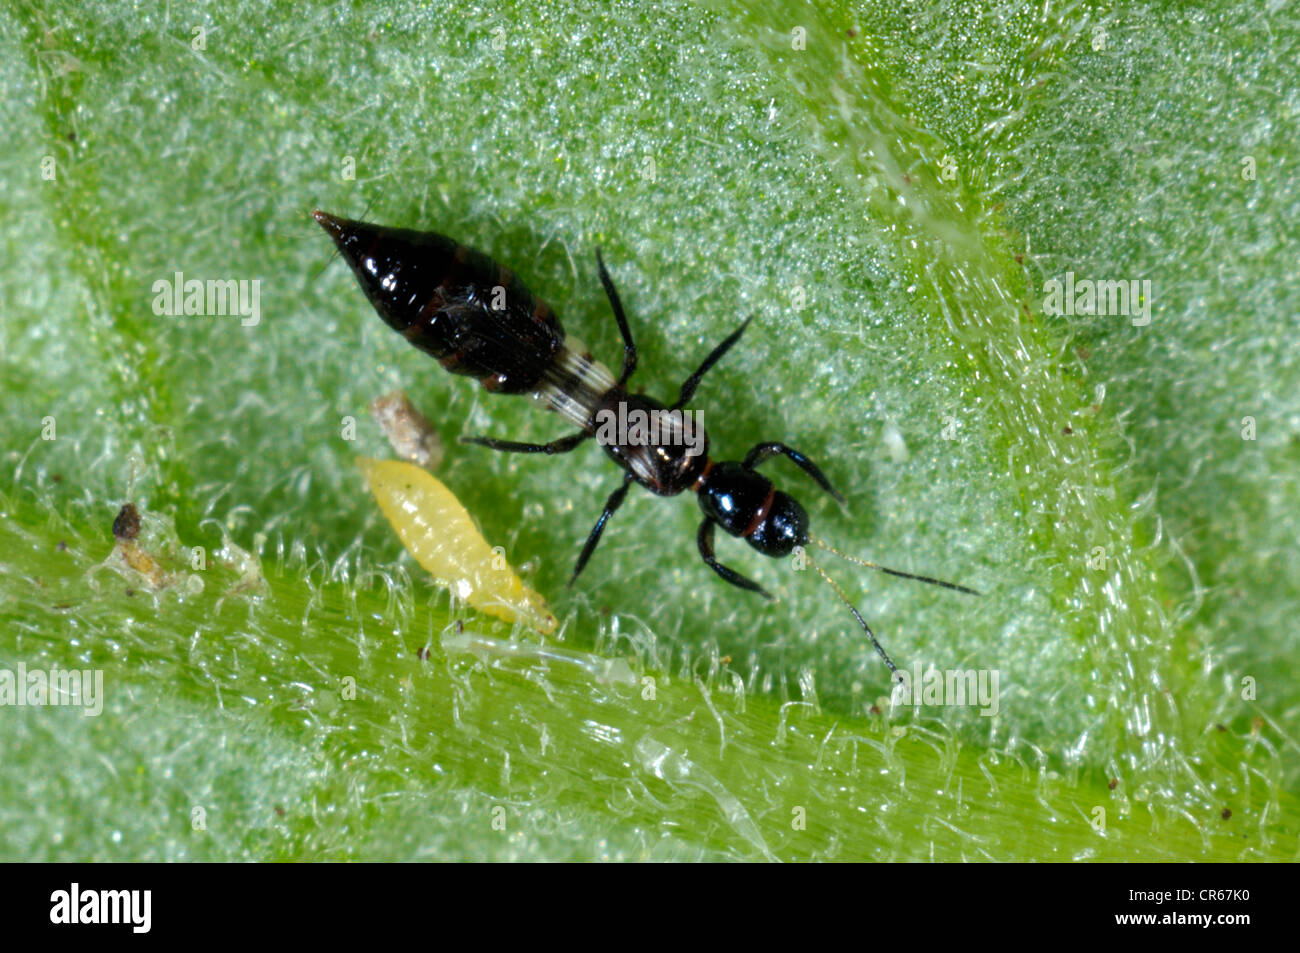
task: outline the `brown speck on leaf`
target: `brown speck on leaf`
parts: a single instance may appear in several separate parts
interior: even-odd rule
[[[1076,354],[1082,362],[1089,360],[1092,355],[1091,349],[1081,346],[1076,348]]]
[[[56,484],[61,483],[63,479],[62,475],[58,473],[51,474],[51,481]]]
[[[880,715],[882,712],[878,705],[873,704],[869,710],[871,715]]]
[[[1215,727],[1217,731],[1222,733],[1228,730],[1226,726],[1220,723],[1216,723]]]
[[[1066,436],[1074,434],[1072,428],[1067,424],[1062,430],[1062,434]]]
[[[370,413],[400,457],[428,470],[436,470],[441,466],[443,451],[438,434],[426,417],[414,406],[403,391],[394,391],[372,401],[370,405]]]
[[[276,805],[274,808],[275,813],[277,817],[284,817],[286,813],[284,807],[280,805]]]
[[[430,656],[429,648],[426,646],[417,650],[417,658],[421,660],[428,660]]]
[[[122,506],[113,523],[112,530],[115,539],[122,541],[128,541],[135,540],[139,535],[141,527],[141,520],[139,512],[133,503],[128,502]]]
[[[68,549],[66,541],[60,540],[56,547],[58,551],[62,552]]]
[[[135,594],[135,590],[131,588],[127,588],[125,591],[125,595],[128,597],[133,597]]]
[[[857,32],[854,29],[850,28],[846,30],[846,37],[853,38],[857,36]]]
[[[1118,786],[1119,782],[1119,778],[1111,778],[1108,784],[1108,788],[1111,790],[1115,790]]]
[[[1233,814],[1229,808],[1224,808],[1220,815],[1223,820],[1229,820]]]

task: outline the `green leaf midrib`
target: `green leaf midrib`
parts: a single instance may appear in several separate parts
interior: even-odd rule
[[[873,65],[869,38],[845,39],[842,24],[810,12],[798,21],[808,29],[806,50],[790,53],[788,28],[754,12],[749,18],[769,63],[812,78],[837,77],[828,90],[810,79],[803,85],[805,120],[823,144],[824,157],[846,188],[860,194],[864,208],[891,235],[932,351],[965,371],[969,394],[982,395],[994,414],[981,422],[987,442],[1013,464],[1005,482],[1026,515],[1028,535],[1042,551],[1064,555],[1049,581],[1056,605],[1076,623],[1070,635],[1088,646],[1077,675],[1084,685],[1092,668],[1100,670],[1104,691],[1154,713],[1149,726],[1134,725],[1131,709],[1101,703],[1095,710],[1114,746],[1109,756],[1092,760],[1096,769],[1113,766],[1135,787],[1154,792],[1166,790],[1150,776],[1166,777],[1183,732],[1210,719],[1197,705],[1185,706],[1179,717],[1158,691],[1195,682],[1194,661],[1179,649],[1172,627],[1141,619],[1130,607],[1147,599],[1168,603],[1170,560],[1149,548],[1149,531],[1134,520],[1132,487],[1114,478],[1113,465],[1122,458],[1122,440],[1113,415],[1103,410],[1087,421],[1076,409],[1087,401],[1080,384],[1057,364],[1063,344],[1031,310],[1027,277],[998,215],[971,184],[989,180],[986,169],[965,169],[957,182],[941,182],[938,162],[949,150],[932,134],[899,118],[912,112],[883,71]],[[1054,23],[1027,46],[1034,52],[1020,88],[1033,91],[1050,82],[1058,59],[1088,22],[1088,14],[1076,12]],[[1077,507],[1035,512],[1057,487],[1076,487]],[[1088,571],[1085,560],[1099,544],[1118,565],[1117,572]],[[1125,671],[1135,658],[1123,645],[1130,636],[1145,640],[1150,651],[1138,654],[1136,673]],[[1015,472],[1022,466],[1034,476],[1028,481]],[[1007,136],[1011,126],[998,125],[997,136]],[[863,180],[880,183],[863,194]]]
[[[643,785],[656,800],[692,791],[697,808],[674,814],[673,835],[723,852],[794,859],[832,848],[825,859],[872,859],[884,845],[907,856],[933,839],[932,824],[968,829],[976,846],[941,842],[936,859],[1008,857],[1023,825],[1049,819],[1036,839],[1044,857],[1125,860],[1173,859],[1201,849],[1204,859],[1236,860],[1243,845],[1206,835],[1197,823],[1164,815],[1126,796],[1112,810],[1102,837],[1089,825],[1098,804],[1115,805],[1114,796],[1093,773],[1065,774],[981,750],[917,725],[857,724],[806,705],[784,703],[769,694],[747,695],[740,707],[724,670],[694,681],[658,673],[657,698],[638,701],[646,684],[599,686],[556,663],[541,673],[497,659],[486,669],[444,655],[436,643],[424,663],[416,657],[417,633],[445,626],[443,611],[403,602],[396,617],[383,591],[350,583],[307,584],[295,574],[268,566],[269,597],[254,611],[273,616],[258,643],[244,643],[240,663],[209,640],[222,588],[214,574],[202,596],[183,601],[173,593],[129,595],[102,570],[93,594],[85,576],[104,547],[93,528],[69,525],[60,534],[68,549],[49,546],[48,527],[0,521],[0,543],[9,551],[27,553],[33,576],[6,613],[43,611],[52,602],[97,606],[81,626],[112,628],[121,609],[144,597],[156,605],[115,641],[121,646],[111,659],[58,640],[46,643],[48,658],[63,666],[103,666],[119,700],[127,684],[146,698],[161,680],[185,705],[211,705],[213,684],[228,684],[224,720],[236,734],[258,725],[348,768],[299,791],[283,823],[268,817],[246,835],[256,840],[283,828],[295,832],[285,859],[347,857],[366,823],[385,823],[382,809],[337,818],[304,816],[305,805],[345,803],[351,786],[387,788],[398,804],[444,788],[449,767],[457,785],[496,791],[505,805],[526,806],[541,785],[571,809],[600,812],[610,792]],[[740,796],[761,841],[750,840],[719,820],[714,785]],[[482,757],[478,738],[503,736],[516,739],[511,767]],[[203,635],[194,660],[172,658],[165,650],[179,632],[192,627]],[[775,803],[756,814],[746,790],[780,776],[803,782],[782,781]],[[351,675],[359,686],[357,700],[321,706],[334,681]],[[938,791],[947,807],[938,814],[908,809],[910,791]],[[664,817],[643,802],[626,819],[652,831]],[[1241,756],[1243,739],[1224,733],[1215,755],[1222,762]],[[1300,805],[1287,795],[1272,825],[1295,822]],[[318,639],[319,626],[345,633],[351,621],[368,620],[350,638]],[[665,781],[638,753],[667,752]],[[275,672],[274,680],[251,683],[240,674],[250,666]],[[556,720],[550,713],[581,701],[583,717]],[[1279,840],[1258,849],[1281,859],[1295,846]],[[1259,811],[1273,796],[1263,785],[1252,793],[1250,808]],[[239,617],[253,607],[236,597],[221,612]],[[805,811],[807,832],[791,830],[790,811]],[[550,727],[549,751],[541,751],[535,731],[542,723]],[[504,708],[492,700],[503,692],[512,699]],[[714,713],[723,719],[726,753]],[[0,508],[13,513],[13,501],[0,498]],[[393,640],[394,625],[412,634]],[[455,732],[436,730],[455,720]]]

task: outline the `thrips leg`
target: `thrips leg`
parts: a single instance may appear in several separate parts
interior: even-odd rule
[[[623,503],[628,491],[632,478],[630,473],[624,476],[623,484],[611,494],[607,500],[604,510],[592,530],[581,552],[568,584],[571,587],[584,568],[595,549],[601,537],[607,522]]]
[[[716,347],[705,359],[697,370],[683,383],[678,399],[671,409],[680,409],[692,398],[702,378],[727,352],[739,339],[751,321],[752,317],[746,319],[742,324]]]
[[[724,580],[740,588],[758,593],[770,600],[776,599],[760,585],[717,561],[714,555],[713,540],[715,523],[708,518],[701,523],[697,538],[700,553],[705,563]]]
[[[747,453],[742,465],[751,470],[773,455],[785,455],[811,477],[829,494],[838,502],[842,504],[846,501],[814,463],[801,453],[779,442],[768,442],[758,444]]]
[[[637,364],[637,351],[623,307],[601,255],[599,248],[597,248],[598,272],[602,284],[613,309],[624,344],[625,352],[622,369],[618,382],[620,386],[625,385],[635,371]]]
[[[593,435],[584,431],[544,444],[537,444],[511,441],[479,436],[462,436],[459,442],[485,446],[494,450],[506,452],[556,454],[569,452]]]

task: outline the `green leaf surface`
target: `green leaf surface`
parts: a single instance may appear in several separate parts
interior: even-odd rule
[[[0,347],[0,671],[84,668],[103,672],[103,713],[11,704],[0,707],[0,857],[7,859],[455,859],[1292,860],[1298,849],[1296,623],[1300,600],[1300,366],[1296,338],[1300,23],[1288,6],[782,4],[270,5],[227,0],[185,7],[53,1],[0,8]],[[973,705],[891,705],[888,672],[822,580],[720,538],[719,557],[780,594],[776,605],[723,585],[697,558],[695,504],[634,492],[576,587],[564,588],[574,557],[619,474],[596,447],[553,459],[500,455],[455,443],[463,432],[542,440],[563,433],[561,420],[448,375],[382,325],[308,212],[314,209],[445,233],[495,256],[556,308],[570,334],[616,365],[621,343],[595,275],[594,247],[603,248],[641,345],[640,386],[668,398],[714,344],[750,314],[756,322],[696,395],[718,459],[738,459],[759,440],[783,440],[814,458],[849,501],[842,511],[786,461],[765,470],[809,508],[815,534],[848,553],[978,587],[978,600],[819,557],[905,670],[998,672],[997,714]],[[457,607],[405,554],[361,482],[354,457],[389,454],[366,405],[399,386],[433,419],[447,449],[440,476],[561,615],[563,630],[547,640]],[[154,284],[174,277],[259,281],[259,317],[156,314]],[[1150,317],[1047,313],[1045,281],[1076,278],[1151,282]],[[127,499],[145,514],[143,575],[116,562],[111,523]]]

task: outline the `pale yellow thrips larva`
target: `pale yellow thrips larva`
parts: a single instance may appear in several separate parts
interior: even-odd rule
[[[422,567],[466,603],[481,612],[510,622],[522,621],[545,634],[554,631],[558,622],[542,596],[526,586],[511,568],[500,549],[489,546],[465,508],[443,483],[419,466],[401,461],[360,458],[356,459],[379,506],[408,551]]]

